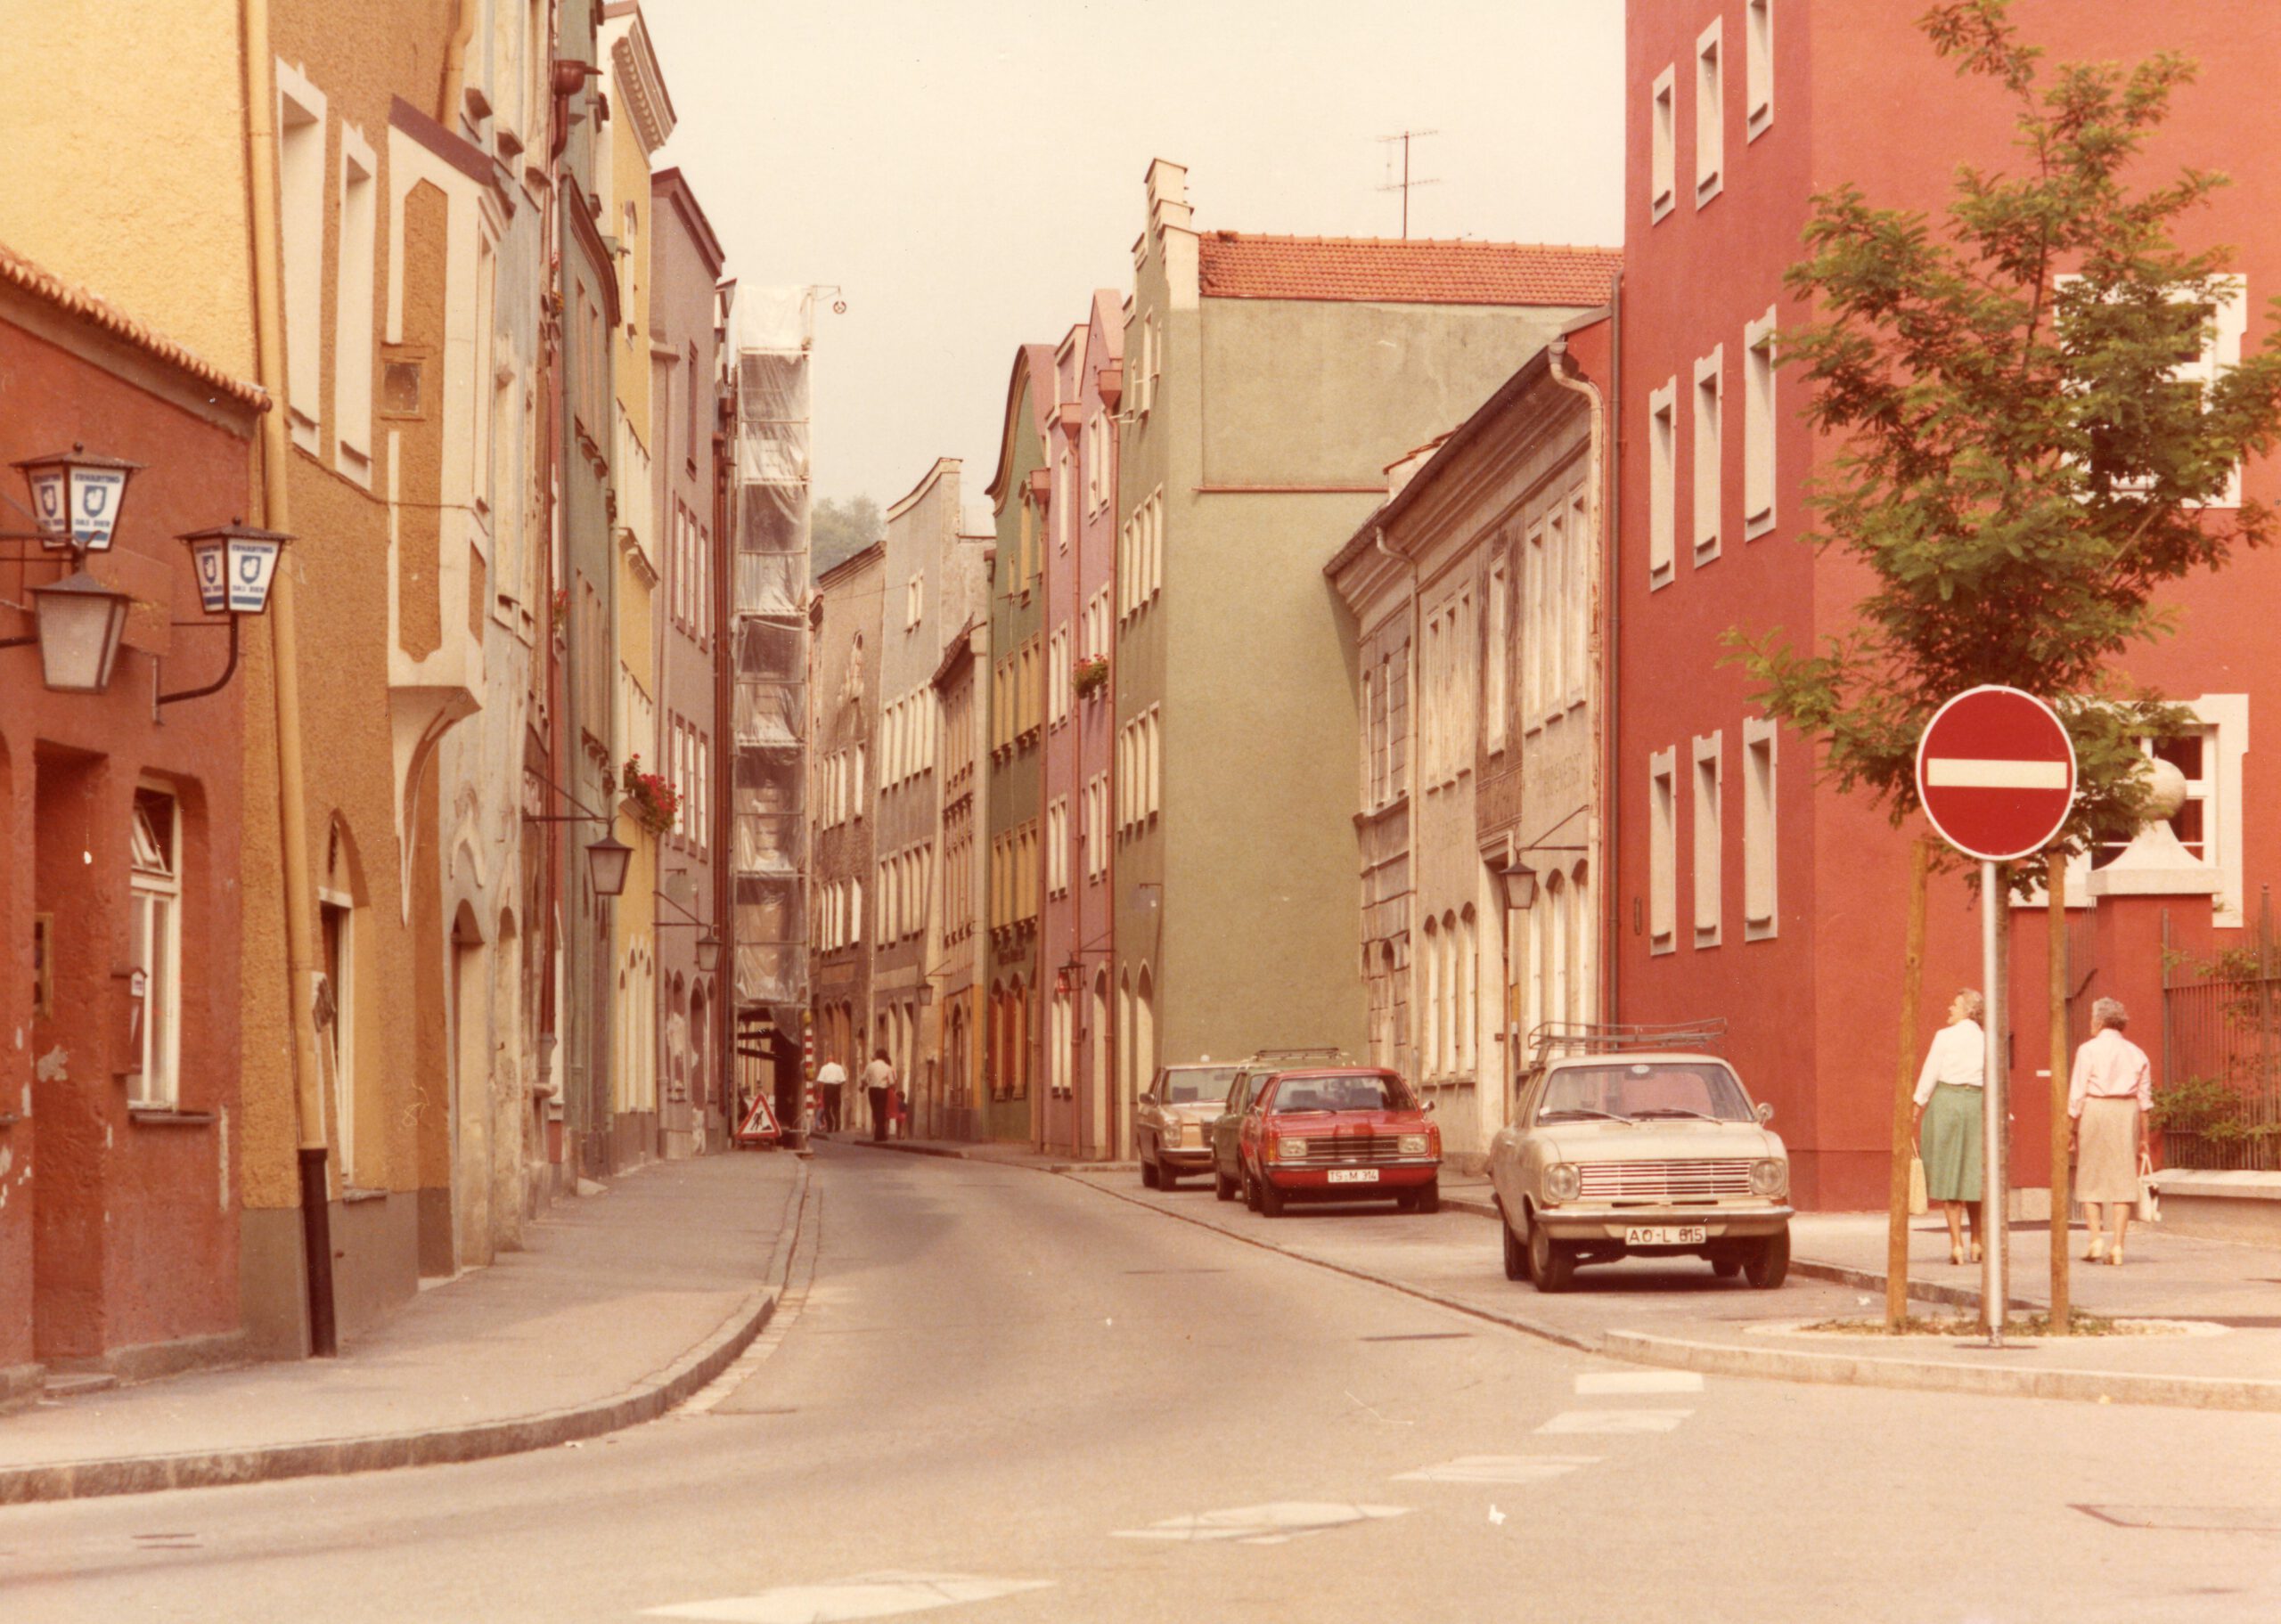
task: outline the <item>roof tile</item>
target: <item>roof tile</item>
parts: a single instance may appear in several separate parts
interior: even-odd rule
[[[1443,240],[1348,239],[1263,235],[1222,231],[1200,234],[1201,293],[1208,298],[1508,306],[1597,306],[1607,300],[1622,255],[1612,249]]]

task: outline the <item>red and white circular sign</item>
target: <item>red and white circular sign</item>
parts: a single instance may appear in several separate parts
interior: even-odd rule
[[[2000,861],[2025,856],[2044,848],[2064,823],[2075,795],[2077,765],[2072,741],[2057,716],[2045,702],[2014,688],[1991,685],[1969,690],[1946,702],[1929,722],[1919,742],[1916,771],[1919,800],[1938,832],[1958,850],[1983,861]]]

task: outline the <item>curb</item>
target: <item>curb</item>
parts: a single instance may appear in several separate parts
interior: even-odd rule
[[[1138,1162],[1071,1162],[1041,1163],[996,1156],[948,1146],[895,1140],[876,1141],[866,1138],[826,1141],[847,1144],[864,1148],[1005,1166],[1050,1174],[1127,1171],[1138,1171]]]
[[[800,1163],[765,1278],[780,1282],[752,1292],[715,1331],[673,1363],[615,1398],[533,1415],[430,1430],[136,1457],[119,1457],[0,1468],[0,1505],[225,1486],[431,1465],[457,1464],[540,1449],[621,1430],[657,1418],[705,1386],[739,1356],[772,1318],[781,1296],[781,1281],[804,1214],[809,1175]]]
[[[1600,1351],[1632,1362],[1725,1375],[1824,1383],[2071,1400],[2234,1410],[2281,1411],[2281,1381],[2058,1369],[2038,1370],[1775,1349],[1751,1349],[1611,1330]]]

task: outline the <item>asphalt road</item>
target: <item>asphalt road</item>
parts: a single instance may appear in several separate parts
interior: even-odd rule
[[[781,1319],[740,1366],[675,1416],[605,1440],[486,1464],[0,1510],[0,1619],[10,1624],[131,1620],[834,1620],[939,1612],[944,1620],[2253,1620],[2281,1614],[2281,1417],[1785,1385],[1644,1370],[1590,1357],[1199,1228],[1069,1178],[826,1146],[813,1164],[820,1195]],[[1383,1218],[1386,1245],[1436,1249],[1477,1236],[1486,1277],[1497,1271],[1492,1230]]]

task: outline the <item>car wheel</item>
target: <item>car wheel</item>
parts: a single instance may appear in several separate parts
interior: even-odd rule
[[[1789,1236],[1786,1228],[1766,1238],[1745,1264],[1745,1273],[1749,1285],[1755,1289],[1769,1290],[1779,1287],[1786,1278],[1790,1257]]]
[[[1411,1197],[1407,1210],[1422,1214],[1437,1213],[1442,1204],[1437,1179],[1417,1191]]]
[[[1515,1233],[1509,1220],[1500,1210],[1499,1219],[1502,1241],[1504,1275],[1508,1281],[1520,1281],[1528,1276],[1527,1250]]]
[[[1282,1191],[1263,1178],[1256,1181],[1258,1211],[1267,1218],[1278,1218],[1283,1214],[1285,1208],[1285,1196]]]
[[[1172,1190],[1179,1187],[1179,1175],[1171,1164],[1159,1158],[1157,1169],[1157,1185],[1160,1189]]]
[[[1261,1210],[1258,1184],[1247,1168],[1240,1171],[1244,1204],[1248,1210],[1255,1212]]]
[[[1721,1256],[1712,1259],[1712,1265],[1715,1277],[1721,1278],[1733,1278],[1740,1273],[1742,1267],[1741,1260],[1732,1257]]]
[[[1233,1180],[1219,1171],[1216,1163],[1214,1171],[1214,1195],[1217,1199],[1223,1202],[1233,1200],[1237,1193]]]
[[[1156,1163],[1145,1143],[1140,1148],[1140,1180],[1144,1187],[1152,1188],[1158,1187],[1159,1177]]]
[[[1572,1283],[1575,1255],[1567,1245],[1553,1239],[1541,1225],[1533,1225],[1527,1245],[1528,1272],[1537,1290],[1549,1293],[1566,1291]]]

